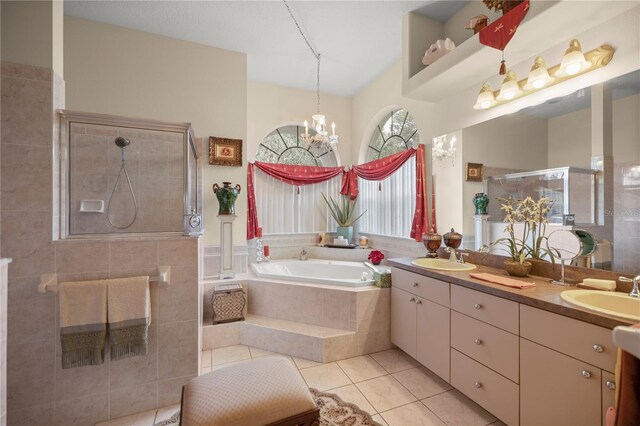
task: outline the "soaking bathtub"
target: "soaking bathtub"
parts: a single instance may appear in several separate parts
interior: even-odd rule
[[[272,260],[268,262],[256,263],[251,263],[251,267],[253,271],[258,277],[307,283],[313,283],[345,287],[359,287],[370,286],[374,284],[373,276],[373,272],[361,262],[354,262],[314,259],[305,260],[289,259],[282,259],[280,260]],[[367,273],[367,279],[363,280],[363,273]]]

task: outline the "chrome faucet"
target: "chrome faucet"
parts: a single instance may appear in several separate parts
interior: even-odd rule
[[[446,253],[449,253],[449,261],[451,262],[460,263],[464,264],[465,262],[464,257],[468,257],[470,253],[466,253],[461,250],[457,252],[455,248],[446,247],[445,250]]]
[[[640,279],[640,275],[637,275],[636,277],[632,279],[624,277],[619,277],[619,280],[623,282],[633,282],[633,287],[630,293],[629,294],[630,297],[636,298],[640,298],[640,292],[639,287]]]
[[[308,252],[303,248],[299,255],[299,260],[304,261],[308,260]]]

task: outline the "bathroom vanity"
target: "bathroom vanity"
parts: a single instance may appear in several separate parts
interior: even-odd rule
[[[612,328],[629,322],[571,306],[559,297],[566,288],[551,285],[546,279],[529,277],[525,280],[536,282],[536,288],[514,289],[471,278],[468,273],[428,270],[411,265],[411,259],[393,259],[388,262],[393,268],[393,284],[391,298],[391,340],[397,346],[508,425],[578,424],[583,425],[603,425],[606,409],[614,404],[616,348],[612,340]],[[475,272],[504,273],[496,269],[480,266]]]

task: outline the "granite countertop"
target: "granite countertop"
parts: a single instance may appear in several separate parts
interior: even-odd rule
[[[563,287],[551,284],[547,278],[532,276],[525,278],[515,278],[528,282],[534,282],[537,286],[524,289],[513,288],[480,280],[470,277],[469,273],[485,272],[500,275],[509,275],[503,270],[480,265],[474,271],[443,271],[421,268],[411,264],[412,258],[397,258],[388,260],[387,265],[437,279],[468,288],[562,315],[611,329],[617,326],[633,324],[631,320],[622,319],[591,311],[570,304],[561,299],[560,293],[568,289],[575,289],[575,287]]]

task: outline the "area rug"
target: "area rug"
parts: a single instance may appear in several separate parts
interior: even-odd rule
[[[312,394],[317,406],[320,410],[320,426],[381,426],[379,423],[375,422],[369,414],[362,410],[354,404],[345,402],[338,396],[331,393],[323,392],[310,388]],[[171,426],[179,424],[180,412],[178,411],[167,420],[154,424],[154,426]]]

